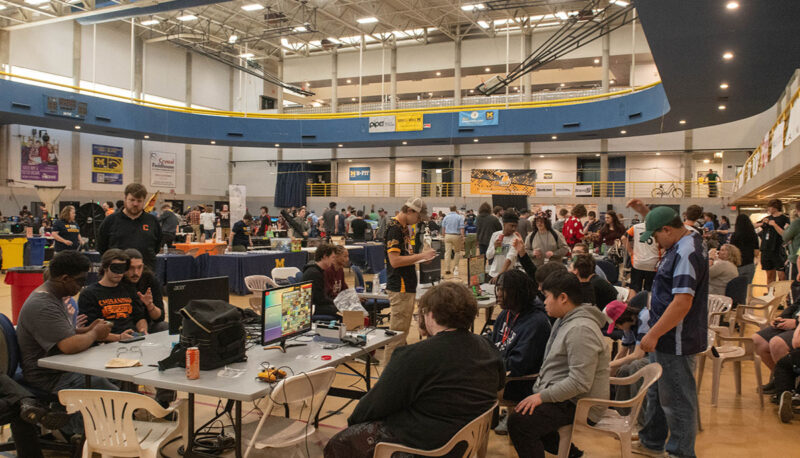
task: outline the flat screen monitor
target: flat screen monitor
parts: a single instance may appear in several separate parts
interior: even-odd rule
[[[305,282],[271,289],[263,292],[262,307],[262,345],[267,345],[278,342],[285,346],[285,339],[307,332],[311,329],[312,301],[312,282]]]
[[[229,294],[228,277],[212,277],[198,279],[169,282],[167,283],[168,313],[169,335],[179,334],[182,322],[182,317],[179,312],[184,307],[192,300],[222,300],[229,303]]]
[[[419,264],[420,268],[420,283],[425,284],[430,284],[441,281],[441,258],[442,257],[438,256],[429,262]]]
[[[477,255],[479,256],[468,257],[468,278],[470,286],[477,285],[485,283],[485,255]]]

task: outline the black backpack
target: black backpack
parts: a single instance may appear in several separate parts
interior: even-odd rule
[[[183,319],[180,340],[173,350],[169,357],[159,362],[159,371],[176,366],[185,367],[185,356],[187,348],[198,347],[200,355],[200,370],[212,370],[230,363],[246,361],[245,347],[246,341],[246,334],[242,319],[242,314],[238,308],[220,300],[193,300],[179,312]]]

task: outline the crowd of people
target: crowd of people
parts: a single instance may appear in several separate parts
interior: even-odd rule
[[[559,212],[554,221],[549,213],[481,205],[476,213],[452,206],[447,213],[428,215],[427,206],[420,198],[411,198],[390,218],[385,210],[366,212],[348,207],[338,212],[334,203],[319,217],[304,207],[282,210],[276,219],[262,206],[259,216],[232,222],[225,206],[217,215],[209,208],[194,207],[181,218],[166,204],[156,216],[144,211],[147,190],[140,183],[126,186],[121,208],[109,208],[96,242],[102,254],[100,281],[85,287],[90,262],[76,250],[83,240],[74,227],[74,208],[65,207],[52,227],[58,249],[46,272],[46,281],[24,302],[17,330],[26,384],[53,395],[62,389],[86,387],[85,376],[38,367],[37,360],[48,355],[78,353],[99,342],[110,342],[166,329],[162,288],[152,271],[161,245],[185,222],[210,237],[226,218],[231,246],[250,244],[252,236],[284,228],[304,237],[348,236],[357,240],[371,232],[386,248],[386,288],[390,305],[390,329],[403,332],[405,338],[388,346],[381,361],[386,365],[379,382],[356,406],[345,429],[327,442],[325,457],[371,456],[376,442],[389,441],[426,449],[441,447],[458,430],[491,407],[499,392],[517,406],[496,416],[495,433],[508,435],[519,456],[538,457],[557,452],[559,427],[573,423],[577,401],[585,397],[623,400],[634,396],[636,388],[611,390],[608,377],[632,375],[651,362],[662,365],[662,377],[649,388],[639,420],[641,428],[632,450],[648,456],[695,456],[697,406],[695,359],[708,346],[708,294],[724,294],[729,281],[744,276],[751,283],[757,259],[770,279],[798,279],[799,218],[791,222],[778,199],[767,203],[768,216],[754,224],[742,214],[733,225],[693,204],[682,215],[668,206],[651,207],[635,198],[626,207],[637,215],[626,225],[621,215],[610,210],[600,217],[580,204]],[[782,420],[791,420],[796,367],[800,362],[800,301],[788,306],[775,321],[751,337],[757,352],[774,375],[762,391],[775,394]],[[441,255],[430,246],[430,237],[440,235],[445,249],[442,270],[456,280],[461,255],[485,254],[487,280],[493,284],[500,313],[485,336],[470,332],[477,315],[476,297],[461,281],[446,281],[428,290],[417,303],[417,266]],[[343,246],[322,242],[302,276],[311,283],[315,316],[337,319],[336,296],[347,288],[344,271],[350,262]],[[14,417],[59,424],[64,431],[79,435],[82,422],[38,404],[11,380],[0,380],[1,401],[10,403]],[[130,387],[93,376],[92,388],[116,390]],[[416,315],[422,341],[408,346],[407,336]],[[618,275],[630,270],[621,288],[600,265],[612,265]],[[167,406],[176,393],[160,389],[155,398]],[[587,414],[590,424],[599,420],[603,409],[595,408]],[[622,350],[611,356],[609,339],[620,341]],[[20,422],[12,422],[21,438],[30,432]],[[506,378],[537,374],[537,378],[506,382]],[[569,456],[580,457],[584,453],[572,444]],[[456,353],[460,358],[441,358]]]

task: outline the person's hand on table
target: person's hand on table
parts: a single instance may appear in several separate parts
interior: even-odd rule
[[[88,319],[87,315],[83,314],[79,314],[76,319],[76,330],[79,329],[85,328],[87,323]]]
[[[129,339],[133,337],[133,335],[134,331],[132,329],[128,329],[117,335],[117,340],[120,341]]]
[[[111,324],[103,319],[97,319],[89,327],[88,331],[94,332],[96,341],[104,341],[109,337],[111,328]]]
[[[519,402],[515,408],[515,411],[523,415],[528,415],[533,413],[536,407],[537,407],[543,403],[540,393],[536,393],[523,399],[523,400]]]

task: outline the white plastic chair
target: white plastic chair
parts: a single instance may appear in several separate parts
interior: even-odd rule
[[[762,386],[761,369],[761,360],[754,350],[754,345],[750,337],[733,337],[733,330],[736,322],[731,320],[728,326],[722,326],[721,321],[723,317],[730,317],[731,313],[732,299],[728,297],[715,295],[709,295],[708,346],[706,350],[698,355],[697,380],[697,391],[699,392],[703,377],[706,358],[711,357],[714,363],[712,375],[712,406],[717,406],[721,371],[725,363],[730,362],[734,363],[734,375],[737,394],[741,396],[741,361],[753,361],[755,374],[758,388]],[[757,387],[761,408],[764,404],[763,395]],[[741,319],[739,309],[744,306],[740,304],[737,308],[737,320]],[[744,328],[745,322],[739,321],[740,328]],[[771,301],[780,301],[781,297],[776,297]]]
[[[465,457],[471,457],[476,455],[479,457],[485,457],[488,440],[488,434],[494,410],[497,406],[496,401],[492,407],[465,426],[443,446],[434,450],[422,450],[409,447],[395,443],[381,442],[377,444],[372,458],[391,458],[394,453],[406,453],[416,455],[434,457],[438,457],[446,455],[458,444],[462,442],[467,442],[467,447],[462,456]]]
[[[785,294],[788,296],[791,292],[791,280],[785,280],[781,281],[775,281],[767,285],[752,284],[748,286],[748,305],[762,305],[771,301],[775,296],[779,296]],[[752,296],[752,290],[757,287],[766,287],[768,290],[766,295],[760,296]]]
[[[770,291],[766,296],[752,298],[746,305],[739,305],[736,309],[736,320],[740,327],[740,336],[744,336],[744,329],[746,324],[752,324],[757,326],[761,329],[769,325],[773,320],[778,309],[786,300],[790,293],[791,281],[776,281],[771,284]],[[755,311],[763,311],[764,315],[757,315]]]
[[[83,451],[83,458],[91,458],[93,453],[97,453],[105,458],[114,456],[121,457],[157,458],[162,445],[177,437],[181,437],[185,448],[188,435],[187,418],[188,405],[185,400],[181,400],[173,407],[164,410],[155,400],[143,395],[126,392],[98,390],[61,390],[59,394],[59,399],[69,413],[81,412],[83,419],[86,439]],[[178,412],[178,422],[150,422],[134,421],[133,416],[135,409],[144,409],[157,418],[162,418],[174,411]]]
[[[276,282],[280,280],[286,280],[291,277],[295,276],[296,274],[301,273],[299,269],[295,267],[274,267],[271,272],[272,279]]]
[[[263,410],[263,415],[256,428],[245,452],[245,458],[249,456],[253,449],[276,448],[288,447],[302,442],[316,431],[312,419],[316,418],[335,376],[336,368],[326,368],[289,377],[277,384],[270,394],[263,399],[268,403]],[[309,406],[308,422],[270,415],[274,407],[294,404],[301,402]]]
[[[278,287],[277,283],[267,276],[265,275],[251,275],[244,278],[245,284],[248,290],[255,294],[255,297],[249,297],[249,306],[258,313],[261,313],[262,295],[263,291],[273,288]]]
[[[638,415],[649,387],[659,379],[662,373],[662,366],[657,363],[651,363],[630,376],[623,378],[610,378],[610,383],[614,385],[630,385],[643,378],[643,382],[636,396],[626,401],[615,401],[591,398],[580,399],[577,403],[574,424],[561,427],[558,431],[560,436],[559,443],[558,458],[568,458],[573,432],[577,429],[582,429],[599,432],[603,434],[615,437],[620,441],[621,453],[622,458],[632,457],[631,446],[632,435],[636,427]],[[602,406],[607,408],[598,422],[593,426],[589,425],[587,421],[589,410],[596,406]],[[622,408],[630,408],[630,413],[625,416],[620,415],[617,410],[611,409],[611,407]]]

